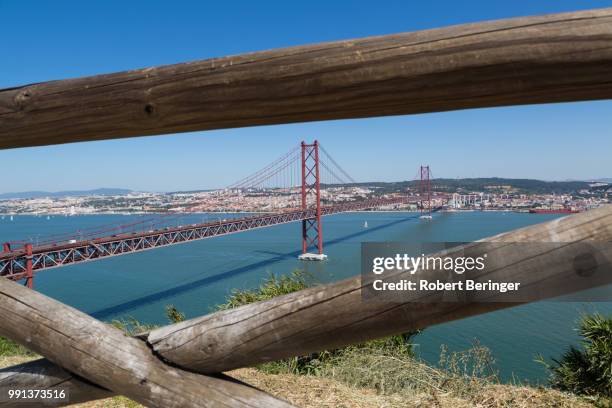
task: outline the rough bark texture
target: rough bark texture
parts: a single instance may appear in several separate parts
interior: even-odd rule
[[[424,31],[288,48],[76,79],[47,82],[0,90],[0,148],[8,148],[136,136],[259,125],[445,111],[457,109],[612,98],[612,8],[478,23]]]

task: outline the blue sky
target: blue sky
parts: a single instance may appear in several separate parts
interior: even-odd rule
[[[610,123],[612,101],[602,101],[472,110],[419,115],[245,128],[0,151],[0,191],[57,190],[114,187],[159,191],[223,187],[265,165],[304,139],[319,139],[342,166],[358,181],[412,179],[421,163],[430,164],[434,177],[514,177],[556,180],[612,177],[612,127]],[[0,88],[54,79],[68,78],[194,60],[273,48],[431,28],[492,19],[612,6],[612,1],[563,0],[511,1],[282,1],[97,1],[0,1]]]

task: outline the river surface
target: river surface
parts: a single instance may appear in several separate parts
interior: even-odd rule
[[[297,269],[304,269],[316,282],[325,283],[360,274],[360,243],[370,241],[418,241],[423,242],[470,241],[525,226],[553,219],[559,215],[491,212],[437,213],[431,221],[420,220],[414,213],[388,212],[364,212],[333,215],[324,218],[324,252],[330,257],[324,262],[298,262],[301,229],[299,223],[287,224],[163,248],[45,271],[35,276],[35,289],[45,294],[103,320],[133,317],[146,323],[167,324],[164,312],[165,305],[173,304],[189,318],[208,313],[234,289],[256,288],[270,274],[285,274]],[[612,314],[612,303],[538,302],[428,328],[414,339],[419,355],[430,363],[437,363],[441,345],[447,345],[451,351],[467,349],[476,340],[491,349],[501,376],[505,380],[546,381],[546,371],[534,359],[539,353],[547,358],[558,357],[571,344],[579,344],[575,326],[582,313],[596,311]],[[0,220],[0,242],[25,238],[41,240],[41,236],[106,224],[131,222],[145,216],[123,215],[93,215],[64,217],[15,216],[13,220],[6,216]],[[232,215],[192,215],[181,224],[232,216]]]

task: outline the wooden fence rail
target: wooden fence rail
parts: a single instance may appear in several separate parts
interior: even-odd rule
[[[47,82],[0,90],[0,148],[7,148],[245,126],[444,111],[457,109],[612,98],[612,8],[478,23],[432,30],[288,48],[76,79]]]
[[[422,302],[408,296],[401,303],[394,300],[364,301],[361,296],[362,280],[357,277],[332,284],[315,287],[291,294],[167,326],[139,336],[158,357],[190,372],[210,374],[355,343],[425,327],[518,304],[482,298],[478,295],[463,302]],[[576,272],[570,260],[584,253],[584,242],[612,242],[612,204],[602,208],[498,235],[482,241],[510,244],[499,248],[495,257],[500,260],[486,276],[470,275],[472,279],[519,280],[523,286],[532,287],[543,298],[560,295],[568,291],[581,290],[584,278]],[[92,385],[82,383],[67,371],[63,371],[43,360],[0,370],[0,387],[22,385],[68,384],[80,400],[104,397],[110,394],[100,389],[90,395]],[[54,321],[46,324],[56,328],[70,327],[76,314],[84,343],[73,346],[90,350],[103,350],[108,341],[116,346],[123,343],[116,338],[99,343],[102,324],[75,311],[59,314],[52,311],[68,307],[38,294],[37,312],[50,309]],[[21,315],[28,316],[33,311],[23,312],[21,302],[29,301],[28,291],[20,287],[16,299],[14,282],[0,282],[0,311],[9,316],[17,314],[18,318],[0,322],[0,334],[24,343],[34,333],[24,333]],[[131,397],[132,389],[115,389],[112,384],[101,382],[89,372],[77,371],[88,356],[77,355],[71,363],[66,361],[64,348],[57,351],[57,343],[48,343],[39,331],[35,350],[66,368],[106,388]],[[552,249],[535,245],[533,252],[526,252],[524,246],[517,247],[511,244],[517,242],[558,242],[568,244]],[[602,252],[594,253],[600,264],[612,264],[612,244]],[[140,361],[142,354],[129,358],[133,350],[126,347],[128,353],[118,356],[123,361]],[[88,325],[95,327],[93,336],[83,336],[91,330]],[[478,242],[471,247],[478,251]],[[141,341],[129,339],[133,344]]]

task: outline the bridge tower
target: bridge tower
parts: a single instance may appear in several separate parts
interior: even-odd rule
[[[431,219],[431,200],[430,171],[430,165],[420,165],[420,203],[421,217],[419,218],[426,219]]]
[[[302,211],[314,213],[308,218],[302,219],[302,253],[298,258],[302,260],[323,260],[327,258],[323,253],[323,238],[321,216],[320,170],[319,167],[319,144],[316,140],[311,144],[301,143],[301,174],[302,182],[301,191]],[[317,249],[317,254],[308,253],[308,248],[314,245]]]

